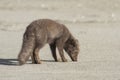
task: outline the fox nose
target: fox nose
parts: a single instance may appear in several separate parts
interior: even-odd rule
[[[75,62],[77,62],[77,59],[72,60]]]
[[[73,58],[72,61],[77,62],[77,58]]]
[[[77,62],[77,60],[74,60],[74,62]]]

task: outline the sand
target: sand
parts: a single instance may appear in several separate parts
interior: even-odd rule
[[[119,17],[120,11],[120,1],[118,0],[28,0],[1,0],[0,3],[0,80],[120,80],[120,62],[119,64],[120,58],[120,30],[119,32],[120,26],[120,15]],[[20,50],[22,42],[22,37],[25,30],[25,29],[30,22],[37,19],[41,19],[43,18],[47,18],[55,20],[66,25],[73,35],[79,40],[80,44],[80,53],[78,57],[78,62],[72,62],[66,53],[65,54],[68,60],[68,62],[54,62],[48,45],[46,44],[40,51],[40,57],[42,61],[42,64],[31,64],[31,60],[29,60],[26,64],[22,66],[18,66],[17,56]],[[59,56],[58,52],[57,55]]]

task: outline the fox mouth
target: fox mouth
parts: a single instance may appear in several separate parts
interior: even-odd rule
[[[72,59],[72,61],[76,62],[78,60],[74,58],[70,58]]]
[[[75,62],[77,61],[77,57],[75,56],[70,55],[71,60]]]

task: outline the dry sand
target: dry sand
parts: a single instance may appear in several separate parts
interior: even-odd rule
[[[120,4],[119,6],[120,2],[119,0],[0,0],[0,80],[120,80],[120,26]],[[78,58],[78,62],[71,62],[70,58],[66,55],[64,55],[68,58],[68,62],[54,62],[48,45],[45,46],[40,52],[40,57],[42,61],[42,64],[31,64],[31,61],[28,61],[28,63],[22,66],[17,66],[17,56],[20,50],[22,41],[22,36],[27,25],[32,21],[37,19],[41,19],[42,18],[47,18],[59,21],[60,22],[66,24],[66,25],[75,37],[79,40],[80,44],[80,47],[81,51]]]

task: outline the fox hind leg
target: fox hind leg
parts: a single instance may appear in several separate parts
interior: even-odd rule
[[[38,47],[36,47],[33,52],[31,56],[32,60],[32,63],[38,64],[42,64],[41,63],[39,55],[39,52],[40,48]]]

